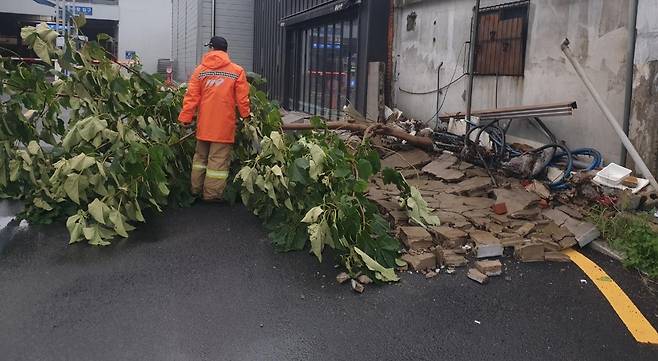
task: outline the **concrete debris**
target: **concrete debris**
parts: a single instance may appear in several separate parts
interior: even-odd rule
[[[524,223],[520,228],[516,230],[516,233],[521,236],[524,237],[526,236],[535,229],[536,225],[535,223]]]
[[[415,148],[405,151],[401,151],[383,159],[381,163],[382,168],[390,167],[395,169],[412,168],[419,168],[429,163],[432,159],[427,153],[422,150],[417,148]]]
[[[421,227],[401,227],[400,230],[399,235],[405,246],[409,249],[415,250],[426,249],[434,245],[433,240],[431,235],[425,228]]]
[[[539,218],[541,212],[539,208],[534,208],[530,209],[527,209],[521,210],[514,212],[510,215],[510,218],[514,219],[531,221],[536,220]]]
[[[425,276],[426,279],[434,278],[434,277],[438,276],[438,273],[434,271],[430,271],[426,273]]]
[[[544,257],[546,262],[571,262],[571,259],[566,255],[561,252],[545,252]]]
[[[498,260],[482,260],[484,261],[479,261],[475,263],[476,269],[483,274],[489,277],[494,276],[498,276],[502,274],[502,263]]]
[[[540,198],[534,193],[529,192],[524,189],[509,189],[499,188],[494,190],[494,195],[495,193],[497,203],[505,203],[509,213],[516,213],[527,209],[537,204]]]
[[[444,180],[448,182],[456,182],[461,180],[466,176],[463,172],[459,170],[450,168],[457,162],[457,158],[451,155],[447,154],[443,154],[442,156],[428,164],[421,170],[424,172],[432,175],[440,179]]]
[[[491,185],[491,179],[488,177],[474,177],[462,181],[454,185],[454,187],[449,192],[462,195],[466,195],[474,192],[483,190]]]
[[[588,222],[579,221],[571,219],[565,223],[566,228],[574,235],[578,244],[581,248],[592,242],[594,240],[600,237],[601,234],[597,227],[593,224]]]
[[[350,280],[350,276],[346,273],[344,272],[342,272],[336,276],[336,279],[339,284],[342,284],[349,280]]]
[[[578,243],[575,237],[567,237],[557,242],[560,244],[561,248],[561,250],[563,250],[571,248],[577,245]]]
[[[537,262],[544,261],[544,257],[545,251],[543,243],[531,242],[527,242],[523,244],[515,247],[514,254],[515,258],[522,262]]]
[[[558,226],[562,226],[566,221],[570,219],[570,216],[561,211],[557,209],[547,209],[542,212],[542,215],[547,218],[553,220]]]
[[[403,261],[407,262],[408,265],[413,269],[417,271],[421,271],[436,268],[437,263],[437,259],[435,253],[423,253],[415,255],[410,254],[406,254],[401,257]]]
[[[584,218],[583,214],[579,211],[571,207],[564,205],[557,207],[556,209],[566,214],[571,217],[576,219],[581,220]]]
[[[503,255],[503,247],[500,240],[490,233],[485,231],[474,230],[474,231],[469,232],[470,238],[475,242],[476,258],[483,258],[498,257]]]
[[[489,280],[488,276],[482,273],[476,269],[472,268],[468,270],[468,272],[467,277],[472,280],[477,282],[481,284],[487,284]]]
[[[372,279],[369,276],[365,275],[359,275],[361,276],[357,277],[357,281],[362,284],[365,285],[373,283]]]
[[[547,186],[537,180],[533,180],[532,182],[528,184],[525,188],[528,192],[532,192],[544,199],[550,199],[551,197],[551,193]]]
[[[363,285],[355,280],[351,280],[351,284],[352,290],[360,294],[364,292],[365,288],[364,285]]]

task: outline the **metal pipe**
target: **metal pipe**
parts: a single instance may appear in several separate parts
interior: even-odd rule
[[[438,65],[437,72],[437,87],[436,106],[436,118],[438,124],[439,119],[440,97],[441,92],[440,85],[440,71],[444,63],[442,62]]]
[[[581,79],[604,114],[606,118],[617,134],[643,176],[647,178],[656,191],[658,191],[658,183],[639,154],[606,104],[587,76],[584,70],[580,64],[575,58],[569,47],[569,40],[565,39],[561,46],[563,52],[574,68],[576,72]]]
[[[475,5],[473,8],[473,12],[471,28],[471,32],[469,49],[468,80],[467,90],[466,119],[470,121],[472,106],[472,99],[473,87],[474,75],[475,51],[477,36],[479,29],[479,16],[480,0],[476,0]]]
[[[216,34],[215,24],[216,18],[216,0],[212,0],[212,7],[211,11],[212,15],[211,22],[211,36],[213,36],[213,38]]]
[[[627,60],[626,76],[625,93],[623,128],[624,133],[628,135],[630,128],[631,107],[633,92],[633,84],[635,55],[637,28],[636,30],[638,10],[638,0],[631,0],[630,5],[628,25],[629,35],[629,41],[626,58]],[[621,150],[621,161],[624,166],[627,161],[627,150],[622,145]]]

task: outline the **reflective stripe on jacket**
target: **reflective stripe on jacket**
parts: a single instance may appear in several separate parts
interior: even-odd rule
[[[241,118],[247,118],[250,113],[249,88],[244,69],[232,62],[225,51],[210,51],[204,56],[201,64],[196,68],[189,81],[187,91],[184,99],[183,108],[178,118],[181,123],[187,124],[191,123],[198,108],[196,136],[199,140],[218,143],[234,144],[236,125],[236,106]]]

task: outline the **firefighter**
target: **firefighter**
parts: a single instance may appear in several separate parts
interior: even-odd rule
[[[212,37],[209,43],[204,45],[210,47],[209,52],[205,54],[201,63],[195,70],[191,76],[178,120],[187,128],[192,127],[192,122],[198,108],[196,120],[196,136],[197,140],[191,175],[191,192],[206,201],[221,201],[229,173],[231,149],[234,142],[237,123],[236,108],[242,120],[249,121],[250,115],[249,86],[244,69],[231,61],[227,53],[229,43],[222,37]]]

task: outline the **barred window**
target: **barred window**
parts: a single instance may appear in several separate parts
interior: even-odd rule
[[[476,43],[475,73],[481,75],[498,75],[523,76],[524,72],[526,43],[527,37],[529,0],[525,0],[479,9],[479,28]]]

